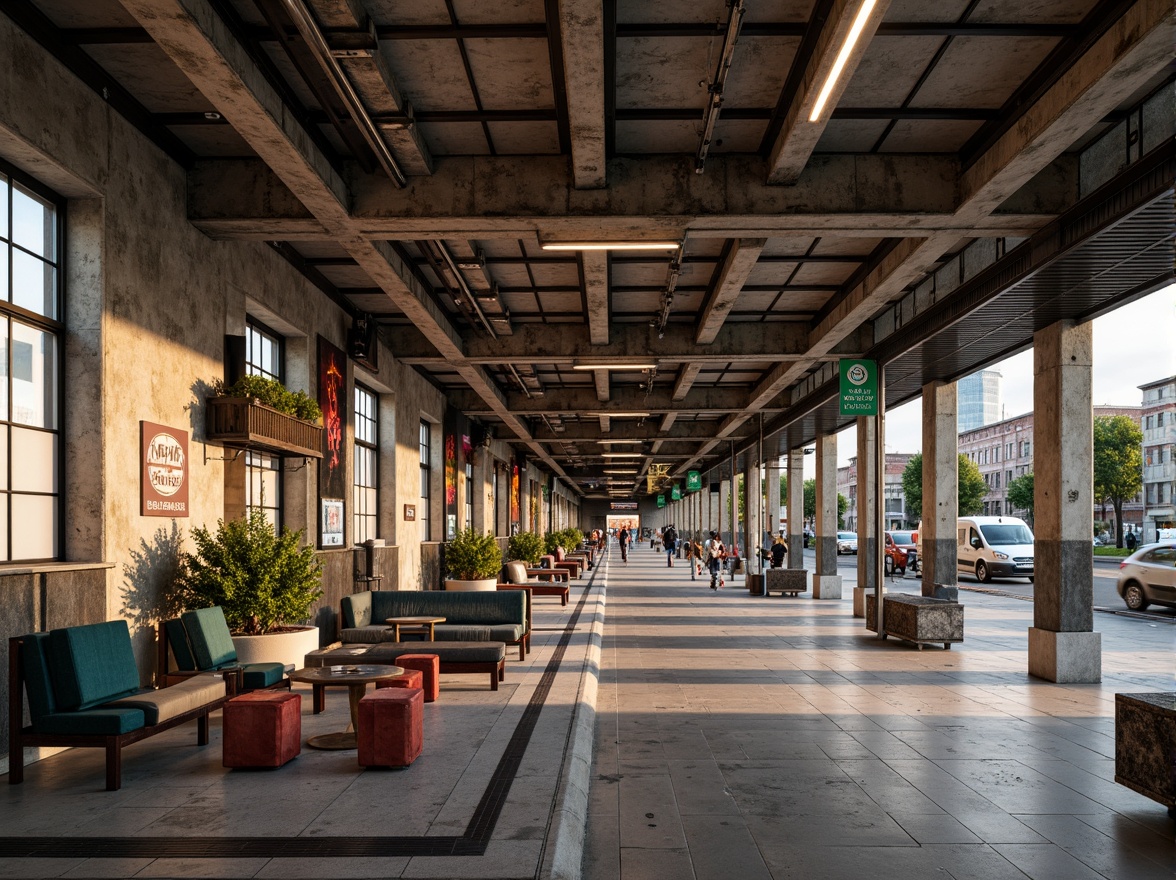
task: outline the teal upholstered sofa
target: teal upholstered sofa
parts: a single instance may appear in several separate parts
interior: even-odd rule
[[[238,663],[237,653],[222,608],[215,606],[183,613],[182,617],[160,622],[158,634],[158,681],[163,688],[205,672],[219,672],[224,674],[231,693],[270,688],[290,688],[290,681],[284,675],[294,669],[279,662]],[[175,669],[171,668],[170,658],[175,660]]]
[[[435,626],[435,640],[440,641],[494,641],[519,646],[519,659],[524,659],[529,648],[531,616],[529,597],[525,590],[504,592],[492,591],[460,592],[428,591],[390,591],[362,592],[343,597],[341,604],[341,638],[344,643],[376,643],[393,640],[393,628],[385,623],[386,618],[410,616],[444,616],[446,621]]]
[[[10,745],[9,756],[9,784],[23,783],[23,748],[27,746],[60,746],[101,747],[106,749],[106,789],[115,791],[121,787],[121,751],[124,746],[191,720],[198,720],[198,744],[208,744],[208,715],[226,702],[226,685],[220,675],[198,675],[164,690],[141,689],[127,622],[119,620],[15,637],[9,640]],[[27,695],[31,725],[23,726],[21,694]]]

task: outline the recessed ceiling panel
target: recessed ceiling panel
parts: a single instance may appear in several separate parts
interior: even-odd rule
[[[488,124],[497,155],[547,155],[560,154],[557,122],[551,122],[492,122]]]
[[[710,149],[711,154],[726,153],[752,153],[757,152],[767,126],[767,120],[729,119],[720,114],[715,130]]]
[[[222,158],[233,157],[252,157],[256,155],[252,147],[229,125],[192,125],[188,126],[169,126],[170,130],[197,156]]]
[[[206,111],[216,109],[158,46],[152,43],[122,45],[94,45],[87,47],[88,54],[138,101],[150,112],[155,113]]]
[[[800,37],[754,37],[743,35],[737,41],[723,95],[724,106],[746,108],[774,108],[787,77],[800,41]],[[707,80],[714,74],[713,64]]]
[[[788,289],[783,292],[776,304],[774,310],[778,312],[815,312],[822,308],[833,294],[828,291],[815,291],[799,289]]]
[[[824,236],[818,242],[813,251],[815,255],[823,256],[830,255],[842,255],[867,256],[883,241],[879,238],[845,238],[833,236]]]
[[[704,38],[676,37],[639,37],[618,39],[616,65],[616,107],[621,108],[696,108],[701,112],[707,96],[706,85],[713,71],[707,69],[714,64],[715,55],[708,53],[708,40]]]
[[[698,145],[701,129],[701,113],[698,121],[617,121],[616,126],[616,151],[621,154],[654,153],[693,153]]]
[[[554,107],[551,74],[551,64],[547,48],[547,41],[543,39],[466,39],[464,43],[476,87],[483,107],[488,110],[503,109],[549,109]]]
[[[416,110],[477,110],[461,57],[457,41],[449,39],[434,40],[385,40],[380,43],[381,49],[390,62],[390,67],[398,87],[404,97],[411,101]]]
[[[541,23],[545,22],[544,0],[495,0],[491,3],[484,0],[453,0],[453,7],[457,20],[465,25]]]
[[[886,120],[845,120],[831,119],[816,146],[815,152],[869,152],[887,127]]]
[[[842,284],[857,270],[859,264],[853,263],[808,262],[802,265],[791,282],[798,286],[811,285],[819,285]]]
[[[482,125],[476,122],[430,122],[419,125],[419,130],[424,138],[428,149],[435,155],[488,155],[488,145]]]
[[[933,153],[958,152],[968,138],[980,128],[983,122],[976,120],[969,121],[955,120],[899,120],[881,145],[880,152],[887,153]]]
[[[753,268],[746,282],[747,286],[764,285],[774,285],[779,287],[787,283],[798,264],[790,262],[759,262]]]
[[[982,37],[956,37],[912,100],[911,107],[1000,108],[1012,94],[1033,72],[1057,43],[1055,38],[1026,37],[1008,38]]]
[[[895,108],[900,107],[945,39],[940,36],[879,36],[874,37],[839,102],[839,107],[870,108]]]
[[[1034,0],[1028,3],[1023,0],[981,0],[968,18],[968,22],[986,22],[1060,24],[1078,24],[1094,7],[1098,0]]]
[[[439,24],[448,25],[451,21],[444,0],[365,0],[364,7],[373,20],[380,24],[393,25],[435,25]]]

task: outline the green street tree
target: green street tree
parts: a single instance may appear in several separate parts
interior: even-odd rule
[[[1032,524],[1034,512],[1034,478],[1033,473],[1029,472],[1009,482],[1007,486],[1007,499],[1014,509],[1025,511],[1027,520]]]
[[[1122,507],[1124,503],[1137,495],[1142,488],[1142,458],[1141,449],[1143,434],[1134,420],[1126,416],[1095,417],[1093,428],[1093,485],[1095,498],[1108,499],[1114,509],[1116,546],[1123,547],[1122,516]]]
[[[803,514],[807,522],[816,522],[816,479],[804,480],[803,489],[804,496],[803,505]],[[837,525],[840,529],[844,515],[848,507],[848,500],[843,494],[838,493]]]
[[[958,463],[958,498],[957,515],[962,516],[974,515],[983,509],[983,500],[988,491],[988,487],[976,464],[964,455],[960,453]],[[922,454],[916,454],[910,460],[902,475],[905,504],[908,517],[914,519],[922,516]]]

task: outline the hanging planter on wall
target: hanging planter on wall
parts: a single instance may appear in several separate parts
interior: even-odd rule
[[[303,393],[287,391],[278,381],[258,376],[246,376],[229,387],[217,387],[218,395],[208,399],[206,413],[206,437],[209,442],[229,446],[245,447],[281,456],[322,458],[322,426],[316,422],[322,417],[317,403]]]

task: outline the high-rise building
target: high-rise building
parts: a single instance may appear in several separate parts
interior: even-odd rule
[[[1144,541],[1154,541],[1176,527],[1176,376],[1140,386],[1143,396],[1142,404],[1143,456],[1143,494],[1145,509],[1143,524]]]
[[[957,384],[958,400],[958,431],[963,432],[970,431],[995,422],[1001,419],[1001,392],[1000,388],[1001,372],[990,370],[982,370],[960,379]]]

